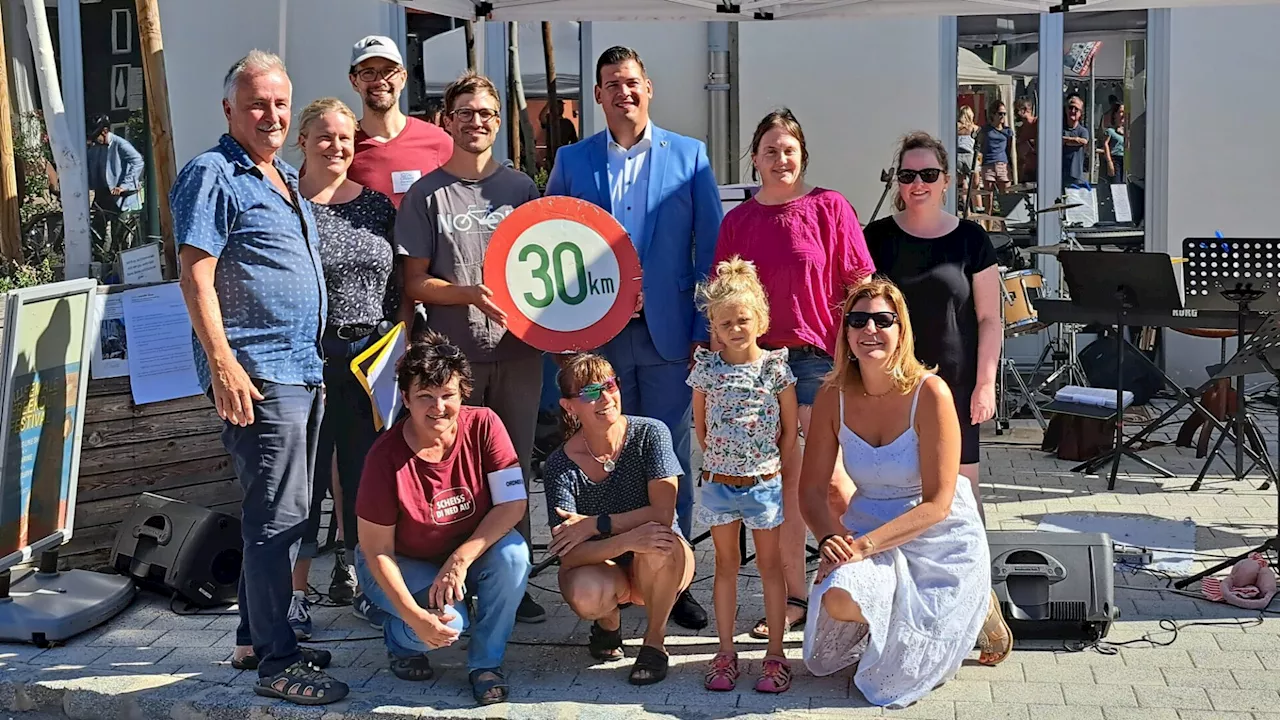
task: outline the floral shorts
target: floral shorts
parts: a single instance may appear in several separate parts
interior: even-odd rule
[[[715,482],[703,482],[701,489],[701,501],[698,507],[698,520],[713,527],[741,520],[750,530],[768,530],[779,526],[783,521],[783,499],[780,473],[766,481],[747,487],[737,487]]]

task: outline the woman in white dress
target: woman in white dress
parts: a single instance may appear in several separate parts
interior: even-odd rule
[[[805,630],[803,657],[811,672],[822,677],[856,664],[854,682],[871,703],[904,708],[952,677],[978,641],[982,664],[996,665],[1009,655],[1013,640],[991,593],[989,550],[970,484],[959,481],[961,433],[950,389],[915,359],[913,337],[905,300],[895,285],[879,278],[855,286],[843,305],[844,327],[837,344],[834,371],[816,399],[802,472],[801,509],[807,524],[821,540],[822,561],[809,597],[811,612]],[[846,514],[838,521],[829,510],[827,491],[839,447],[857,489]]]

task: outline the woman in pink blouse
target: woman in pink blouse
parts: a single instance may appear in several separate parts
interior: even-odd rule
[[[771,323],[760,344],[770,349],[787,348],[789,366],[795,376],[801,427],[807,432],[814,397],[832,367],[836,334],[842,322],[838,312],[849,288],[875,272],[854,208],[839,192],[810,186],[803,181],[809,158],[801,126],[789,110],[782,109],[766,115],[757,126],[751,146],[753,173],[762,183],[754,198],[728,212],[721,225],[715,256],[716,263],[736,255],[753,262],[769,299]],[[784,522],[782,526],[783,563],[788,597],[788,630],[802,626],[807,616],[804,547],[806,528],[798,509],[798,485],[802,453],[797,449],[784,463]],[[833,512],[839,515],[848,504],[854,487],[838,462],[833,483],[842,497],[832,497]],[[750,633],[755,637],[767,638],[767,623],[762,619]]]

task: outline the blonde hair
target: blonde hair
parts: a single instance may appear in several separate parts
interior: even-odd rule
[[[310,102],[299,114],[297,146],[303,147],[303,138],[307,135],[310,125],[328,113],[335,112],[349,119],[354,127],[358,127],[358,122],[354,113],[343,101],[334,97],[325,97]]]
[[[916,358],[914,347],[914,337],[906,300],[897,286],[882,277],[872,277],[861,282],[852,289],[842,305],[840,315],[841,329],[836,340],[836,351],[833,371],[827,376],[825,384],[840,389],[863,388],[860,369],[849,345],[847,329],[844,319],[858,301],[865,299],[884,298],[898,315],[899,335],[898,345],[888,360],[886,368],[896,391],[904,394],[913,391],[924,375],[932,371]]]
[[[599,355],[588,353],[580,353],[571,356],[563,362],[557,376],[557,384],[562,398],[569,399],[576,397],[582,388],[590,384],[602,382],[617,375],[613,367],[606,359]],[[561,416],[561,427],[563,438],[567,440],[580,429],[580,423],[567,412],[562,409]]]
[[[736,255],[717,264],[711,279],[699,285],[697,293],[699,303],[712,325],[717,311],[727,306],[737,306],[744,307],[751,311],[757,321],[757,333],[764,336],[769,326],[769,310],[767,296],[753,263]]]
[[[965,105],[960,108],[958,118],[958,130],[965,134],[971,134],[976,127],[974,110],[971,106]]]

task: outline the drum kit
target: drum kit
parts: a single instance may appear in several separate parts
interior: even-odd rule
[[[1052,372],[1034,388],[1030,388],[1013,359],[1006,355],[1006,341],[1010,338],[1038,333],[1049,326],[1040,320],[1034,304],[1040,298],[1070,298],[1061,273],[1059,273],[1056,291],[1045,286],[1043,273],[1033,265],[1036,256],[1057,257],[1061,251],[1083,249],[1067,227],[1062,225],[1062,241],[1054,245],[1030,247],[1024,250],[1015,246],[1008,235],[999,235],[992,238],[1000,262],[1003,335],[997,376],[996,433],[1001,434],[1010,427],[1009,420],[1026,406],[1043,430],[1049,426],[1036,402],[1036,396],[1062,378],[1068,384],[1087,385],[1087,379],[1077,360],[1076,335],[1083,326],[1058,324],[1030,374],[1033,383],[1049,362],[1053,367]],[[1080,204],[1060,202],[1038,210],[1037,214],[1063,212]],[[1016,394],[1014,405],[1010,405],[1010,395]]]

